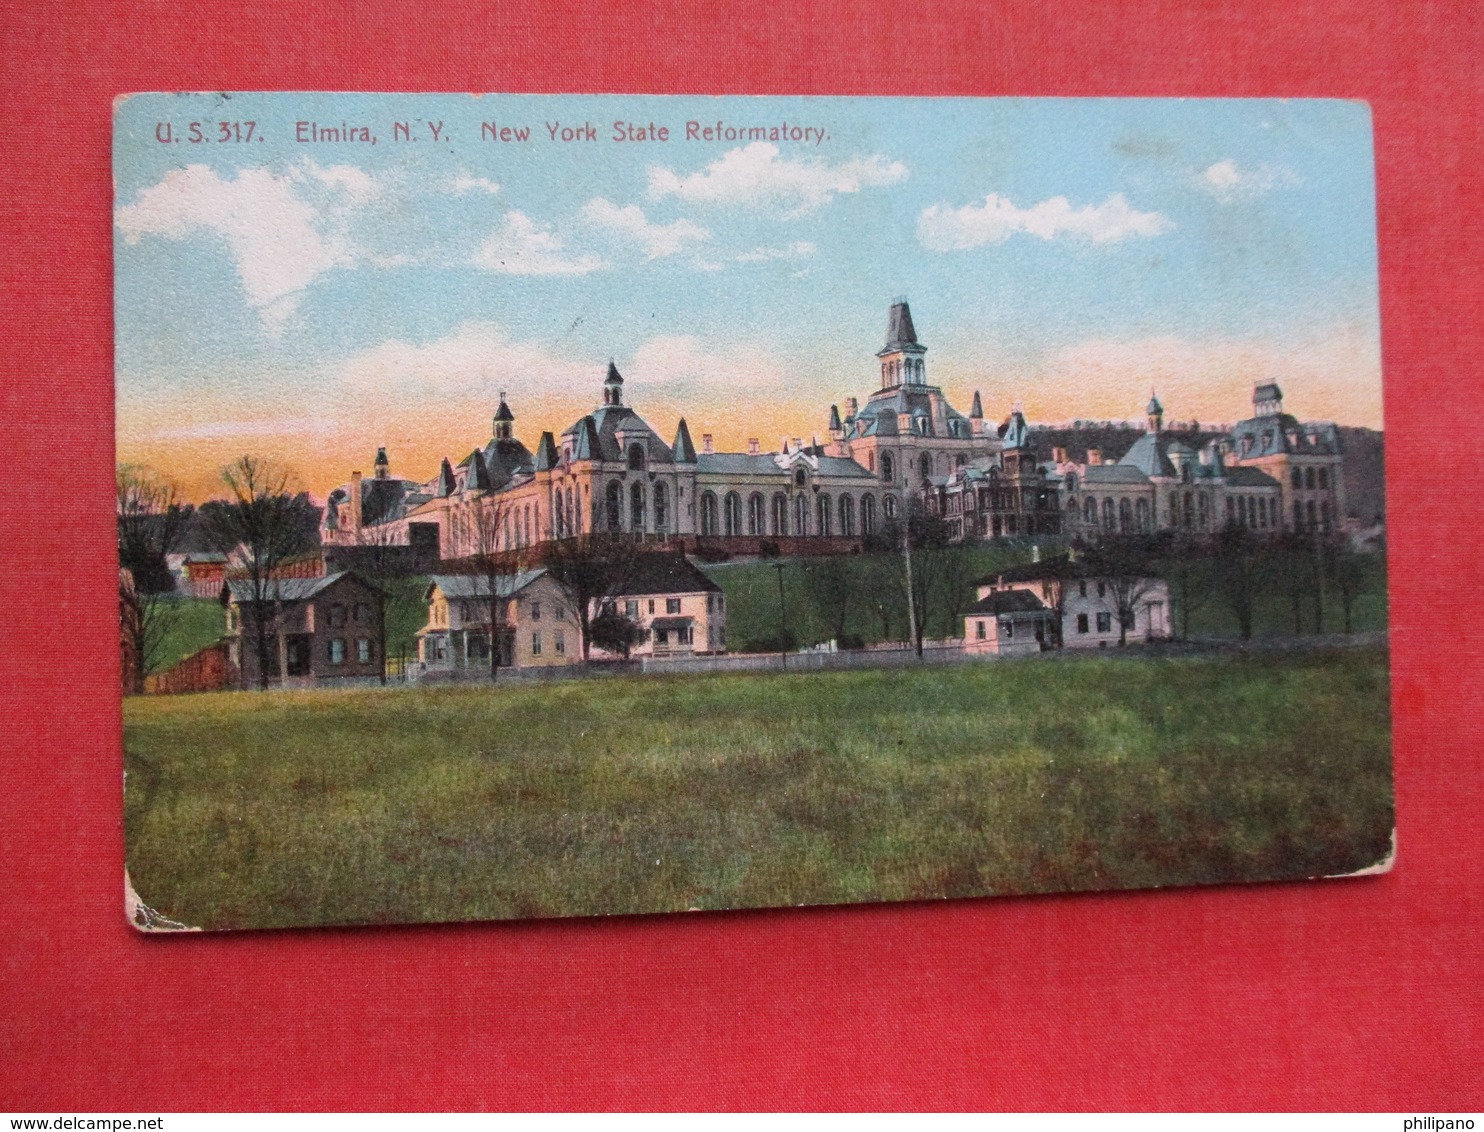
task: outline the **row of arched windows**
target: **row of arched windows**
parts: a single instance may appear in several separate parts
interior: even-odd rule
[[[1291,469],[1291,487],[1296,490],[1328,490],[1330,477],[1328,468],[1310,466],[1303,468],[1295,467]]]
[[[774,492],[769,500],[760,492],[751,493],[744,502],[740,493],[732,491],[719,496],[714,491],[704,491],[700,498],[700,531],[701,535],[750,536],[827,535],[838,534],[848,536],[875,534],[877,524],[877,502],[874,495],[864,494],[858,501],[849,494],[835,498],[825,491],[815,495],[795,494],[791,500],[784,492]],[[895,515],[896,498],[888,496],[882,501],[888,518]]]

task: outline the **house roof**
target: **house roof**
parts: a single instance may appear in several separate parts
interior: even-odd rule
[[[1040,562],[1028,563],[1006,568],[980,578],[973,582],[974,586],[992,586],[1001,583],[1023,583],[1047,580],[1107,578],[1111,574],[1105,563],[1100,563],[1094,555],[1088,553],[1071,560],[1066,553],[1049,557]]]
[[[349,577],[357,577],[348,570],[315,577],[272,578],[265,580],[263,593],[265,601],[304,601],[314,596]],[[254,588],[252,580],[235,578],[224,581],[224,590],[230,595],[230,600],[239,603],[254,601]]]
[[[629,596],[721,592],[721,587],[681,554],[647,553],[637,557],[624,580],[611,595],[616,598]]]
[[[969,609],[968,615],[984,614],[1003,615],[1027,613],[1049,615],[1050,610],[1035,594],[1025,590],[1007,590],[989,594]]]
[[[693,617],[675,617],[659,617],[650,622],[650,628],[657,630],[664,631],[687,628],[693,624]]]
[[[621,405],[605,405],[575,422],[563,432],[563,438],[573,438],[573,460],[599,460],[607,462],[624,462],[627,458],[627,449],[636,442],[643,445],[648,463],[670,463],[675,459],[671,448],[663,442],[653,428],[629,407]],[[620,431],[625,434],[621,445],[617,435]]]
[[[1290,414],[1283,413],[1249,418],[1238,423],[1232,430],[1233,456],[1242,459],[1251,459],[1284,453],[1306,455],[1336,455],[1340,453],[1340,442],[1336,425],[1326,422],[1303,423]]]
[[[429,585],[424,594],[424,600],[430,600],[435,588],[451,599],[488,599],[491,593],[490,584],[491,580],[487,575],[467,574],[441,574],[431,576]],[[500,575],[495,578],[495,596],[502,598],[514,595],[546,573],[544,567],[508,575]]]

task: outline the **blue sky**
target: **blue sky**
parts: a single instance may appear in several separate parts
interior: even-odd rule
[[[1136,417],[1153,385],[1173,418],[1230,421],[1243,415],[1253,382],[1278,379],[1299,416],[1381,425],[1373,176],[1369,113],[1362,103],[1330,101],[719,98],[257,94],[129,97],[117,108],[115,150],[119,457],[161,465],[202,495],[214,469],[246,449],[284,459],[318,495],[388,443],[398,472],[423,477],[484,439],[499,390],[508,391],[527,443],[591,407],[610,355],[626,374],[629,401],[663,431],[681,415],[727,448],[822,430],[829,404],[872,391],[888,301],[906,294],[928,353],[928,374],[963,408],[977,387],[994,415],[1020,401],[1034,420]],[[687,121],[726,128],[792,125],[795,139],[686,138]],[[377,143],[296,141],[299,122],[367,128]],[[615,141],[615,122],[668,126],[670,140]],[[481,140],[483,122],[529,129],[526,143]],[[549,125],[596,127],[597,141],[552,141]],[[222,122],[256,122],[251,140],[218,141]],[[393,122],[410,122],[417,141],[395,141]],[[190,122],[212,141],[191,142]]]

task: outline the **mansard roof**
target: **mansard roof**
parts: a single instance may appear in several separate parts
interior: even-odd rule
[[[485,444],[481,454],[490,480],[495,488],[501,488],[519,475],[530,475],[534,470],[534,458],[522,441],[513,438],[493,438]]]
[[[560,462],[560,455],[557,449],[552,432],[543,430],[534,460],[534,470],[539,471],[548,471],[557,467]]]
[[[674,461],[672,450],[659,437],[655,430],[629,407],[620,405],[604,405],[563,431],[563,439],[573,438],[573,460],[599,460],[607,462],[623,462],[626,458],[626,448],[637,441],[644,446],[647,460],[652,463],[670,463]],[[625,442],[621,446],[617,436],[619,432],[625,433]]]
[[[1289,413],[1251,417],[1238,423],[1232,430],[1234,453],[1238,458],[1249,459],[1279,454],[1302,455],[1339,455],[1341,451],[1338,430],[1334,424],[1327,422],[1301,422]],[[1250,446],[1244,447],[1250,439]]]
[[[905,299],[892,304],[889,312],[886,344],[883,348],[882,353],[894,352],[906,346],[920,346],[912,319],[909,305]]]
[[[967,439],[973,433],[967,419],[948,403],[940,388],[935,386],[903,384],[874,392],[859,410],[856,418],[859,422],[857,436],[900,436],[899,417],[904,414],[913,417],[922,416],[928,418],[930,429],[936,428],[933,421],[933,397],[941,401],[946,421],[962,421],[961,438]],[[936,431],[930,431],[929,435],[937,435]]]

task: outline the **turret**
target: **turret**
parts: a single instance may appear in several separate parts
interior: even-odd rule
[[[675,439],[672,449],[675,463],[693,464],[697,462],[696,452],[685,419],[681,418],[678,423]]]
[[[388,478],[389,472],[389,461],[385,447],[378,447],[374,463],[374,470],[375,478],[380,480]]]
[[[508,440],[512,438],[514,417],[506,401],[506,393],[502,390],[499,395],[499,405],[493,419],[492,435],[498,440]]]
[[[1151,397],[1146,407],[1148,426],[1148,432],[1156,434],[1162,430],[1163,409],[1153,390],[1151,390]]]
[[[886,343],[876,355],[881,362],[881,388],[889,388],[903,384],[926,385],[925,360],[926,347],[919,343],[906,298],[899,298],[890,306]]]
[[[605,406],[616,407],[622,405],[622,391],[623,379],[612,359],[610,359],[603,389]]]

